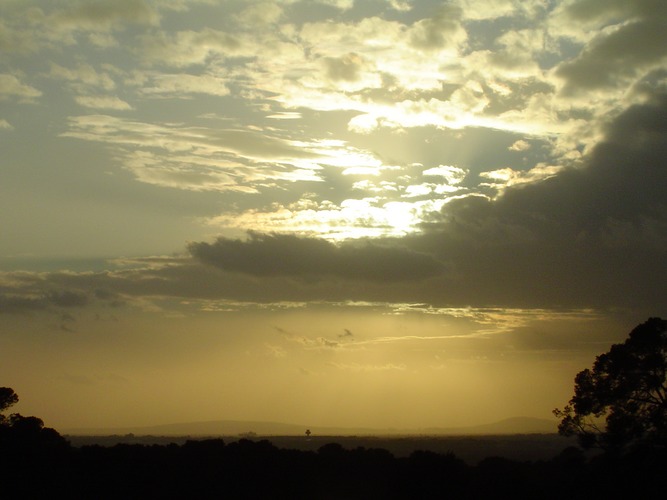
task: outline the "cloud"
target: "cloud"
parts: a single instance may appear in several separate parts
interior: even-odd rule
[[[391,8],[398,11],[406,12],[412,10],[413,6],[412,4],[412,0],[387,0]]]
[[[42,8],[13,8],[0,22],[0,44],[12,64],[18,64],[17,40],[24,40],[24,52],[42,46],[44,60],[54,61],[49,74],[35,73],[34,60],[0,75],[0,100],[36,102],[45,76],[67,87],[82,107],[132,112],[132,116],[70,115],[64,136],[106,145],[109,161],[117,160],[142,183],[177,189],[225,192],[223,215],[209,221],[234,234],[250,228],[260,231],[247,239],[191,244],[194,258],[172,266],[85,276],[50,275],[20,295],[9,289],[3,303],[7,309],[54,308],[47,284],[63,290],[111,290],[120,301],[132,297],[196,297],[252,300],[398,300],[457,305],[543,305],[657,303],[663,273],[654,263],[664,258],[665,239],[663,98],[655,91],[663,85],[667,41],[661,27],[666,12],[657,1],[581,0],[555,3],[538,0],[460,0],[424,19],[422,4],[407,15],[408,2],[385,2],[373,17],[359,17],[375,7],[362,6],[325,18],[333,9],[302,15],[303,2],[229,4],[229,16],[207,29],[196,18],[194,1],[107,1],[42,4]],[[295,236],[260,234],[272,231],[319,234],[332,240],[373,235],[378,241],[340,244]],[[210,111],[218,105],[228,120],[212,122]],[[0,128],[18,124],[15,114],[2,116]],[[563,94],[582,92],[584,99],[562,99]],[[467,140],[483,129],[483,140]],[[217,7],[214,1],[196,15]],[[402,10],[388,13],[389,3]]]
[[[340,341],[328,339],[323,337],[310,338],[306,336],[289,332],[279,327],[273,327],[284,339],[302,346],[307,349],[337,349],[344,344]]]
[[[438,50],[455,48],[467,38],[466,32],[461,23],[463,13],[462,9],[451,5],[447,5],[442,7],[433,17],[420,20],[415,23],[409,30],[410,41],[411,45],[417,48],[425,50]]]
[[[158,148],[173,154],[177,152],[194,152],[206,157],[213,156],[217,153],[230,153],[251,159],[281,161],[315,158],[319,156],[314,150],[318,144],[299,144],[279,137],[249,129],[225,129],[194,126],[184,126],[172,123],[150,123],[135,121],[107,115],[72,116],[69,120],[70,129],[63,136],[127,146]]]
[[[156,74],[149,77],[150,82],[143,86],[140,91],[143,95],[186,99],[191,98],[193,94],[206,94],[216,96],[225,96],[230,93],[229,89],[224,78],[208,75],[174,74]]]
[[[663,63],[667,57],[667,32],[664,28],[664,21],[651,19],[623,24],[593,40],[579,56],[560,65],[556,70],[556,75],[564,79],[565,85],[562,90],[564,94],[577,94],[600,88],[626,87],[628,79],[633,79]]]
[[[0,293],[0,313],[10,313],[14,314],[19,313],[23,313],[31,311],[43,310],[46,305],[45,301],[41,298],[35,297],[17,295],[12,293]]]
[[[92,66],[88,64],[79,64],[74,68],[68,68],[52,63],[49,75],[53,78],[65,80],[75,89],[79,91],[86,89],[91,89],[109,91],[116,89],[116,84],[108,72],[100,72]]]
[[[428,243],[430,250],[459,274],[459,279],[454,274],[448,285],[457,289],[459,300],[466,296],[471,303],[525,304],[557,304],[649,306],[659,307],[665,296],[658,291],[667,276],[661,263],[667,256],[667,206],[663,195],[667,180],[663,159],[667,153],[667,94],[658,94],[647,103],[630,107],[607,127],[605,138],[588,154],[582,167],[565,169],[541,181],[508,188],[495,201],[479,196],[468,196],[451,202],[442,208],[442,220],[430,229],[431,233],[414,239],[420,246]]]
[[[48,76],[53,79],[65,81],[67,86],[75,93],[74,99],[79,105],[87,108],[125,111],[133,109],[130,104],[111,93],[116,90],[117,85],[111,74],[122,74],[122,71],[115,67],[107,64],[103,65],[104,70],[101,71],[89,64],[80,63],[74,67],[65,67],[52,63]]]
[[[247,43],[239,36],[222,31],[209,28],[205,28],[200,31],[181,31],[171,34],[160,32],[143,36],[142,41],[141,56],[151,63],[175,67],[184,67],[204,64],[211,58],[222,58],[243,55],[251,55],[255,53],[256,43]]]
[[[264,346],[269,354],[271,356],[277,358],[282,358],[286,356],[287,356],[287,351],[284,349],[282,347],[267,343],[265,343]]]
[[[371,152],[349,146],[345,141],[328,139],[292,140],[288,132],[272,128],[260,129],[256,127],[234,128],[216,126],[185,126],[180,123],[141,122],[116,116],[99,114],[69,117],[69,129],[61,136],[115,145],[116,158],[121,160],[125,168],[133,173],[137,180],[155,185],[195,191],[231,191],[255,193],[284,188],[296,182],[321,183],[328,177],[357,174],[382,174],[386,171],[398,170],[397,166],[383,164],[382,160]]]
[[[498,193],[503,193],[505,189],[511,186],[527,183],[535,183],[555,176],[563,169],[560,166],[538,165],[528,170],[520,170],[518,171],[508,167],[486,172],[482,172],[478,175],[486,181],[479,185],[493,187]]]
[[[354,0],[314,0],[318,3],[325,5],[331,6],[342,10],[346,10],[351,9],[354,5]]]
[[[29,85],[22,83],[15,75],[5,73],[0,75],[0,100],[5,100],[11,98],[17,98],[22,102],[31,102],[42,95],[41,91]]]
[[[89,108],[118,110],[120,111],[133,109],[131,105],[115,96],[107,96],[101,95],[93,96],[90,95],[86,96],[78,96],[74,98],[79,105]]]
[[[364,65],[363,60],[360,56],[354,53],[349,53],[338,58],[330,57],[324,58],[324,62],[328,77],[335,81],[342,81],[353,82],[358,80]]]
[[[438,177],[444,179],[448,184],[455,185],[460,184],[464,179],[468,173],[466,170],[459,167],[448,165],[438,165],[440,166],[427,169],[422,172],[422,175],[429,177]]]
[[[82,304],[82,296],[49,296],[44,290],[76,291],[90,295],[96,290],[105,290],[118,300],[166,300],[179,297],[257,301],[336,301],[357,300],[397,303],[427,304],[434,307],[456,306],[640,308],[649,312],[663,310],[666,254],[667,208],[664,200],[667,172],[663,167],[667,151],[667,95],[655,91],[644,103],[632,106],[606,126],[604,139],[584,157],[582,165],[553,171],[539,180],[507,187],[498,198],[465,194],[450,200],[423,227],[423,233],[401,238],[335,245],[322,240],[275,234],[252,234],[245,240],[222,238],[213,243],[192,243],[189,248],[194,259],[108,273],[86,274],[65,273],[11,277],[23,284],[4,287],[2,310],[30,311],[56,304]],[[433,174],[450,175],[458,172],[440,167]]]
[[[462,9],[463,15],[466,20],[489,20],[516,15],[521,15],[533,17],[545,9],[545,3],[541,0],[456,0],[453,2]]]
[[[332,240],[351,239],[368,237],[401,236],[417,231],[424,217],[444,204],[445,199],[410,199],[406,198],[416,189],[407,187],[397,195],[403,198],[399,201],[393,199],[399,191],[393,183],[382,183],[377,187],[368,182],[354,183],[354,188],[366,191],[391,192],[387,199],[380,197],[365,197],[361,199],[345,198],[339,205],[327,200],[318,202],[305,198],[286,205],[273,204],[266,209],[251,209],[238,213],[228,213],[212,218],[208,223],[213,226],[260,232],[277,232],[316,236]],[[427,189],[437,194],[449,193],[452,188],[447,184],[428,184]]]
[[[663,19],[667,18],[667,12],[659,7],[663,6],[659,0],[636,0],[629,2],[622,0],[567,0],[560,5],[560,14],[566,16],[571,21],[590,24],[598,26],[603,26],[620,18]]]
[[[3,286],[5,291],[0,290],[0,313],[8,313],[12,314],[34,312],[46,310],[51,307],[64,308],[84,307],[90,303],[86,292],[70,290],[45,290],[39,286],[35,287],[24,288],[15,285],[13,286]],[[66,314],[61,314],[59,318],[63,321],[72,316]]]
[[[270,82],[266,90],[278,91],[281,100],[291,107],[303,106],[321,110],[326,105],[331,109],[352,109],[368,113],[389,101],[402,100],[410,97],[409,92],[420,90],[441,90],[443,82],[452,78],[445,74],[451,62],[445,58],[434,65],[434,59],[439,52],[453,53],[466,34],[456,20],[456,14],[444,11],[431,18],[427,18],[412,24],[403,23],[378,17],[368,17],[355,22],[342,23],[330,22],[306,22],[300,30],[296,55],[302,54],[301,46],[310,47],[309,52],[314,57],[323,58],[330,77],[338,78],[338,86],[331,86],[332,78],[318,78],[318,67],[313,67],[309,58],[300,61],[293,56],[274,69],[285,75],[299,75],[301,78]],[[360,100],[359,95],[343,92],[360,92],[365,98]]]
[[[60,307],[78,307],[85,306],[88,302],[87,294],[73,291],[52,291],[47,296],[47,300],[54,305]]]
[[[283,15],[283,10],[281,6],[273,2],[259,2],[250,5],[237,15],[235,16],[238,21],[249,28],[255,28],[276,23]]]
[[[37,45],[32,37],[20,30],[15,29],[9,21],[8,16],[5,14],[0,20],[0,49],[4,54],[21,53],[26,54],[36,49]]]
[[[518,151],[516,152],[527,151],[531,147],[530,143],[522,139],[520,139],[512,144],[509,148],[512,151]]]
[[[344,333],[337,336],[340,338],[349,338],[354,336],[353,332],[352,331],[348,329],[344,329]]]
[[[62,136],[90,141],[108,143],[117,146],[117,156],[123,160],[125,168],[133,172],[138,180],[156,185],[192,190],[234,190],[242,192],[257,192],[256,185],[264,184],[268,180],[290,183],[298,181],[321,181],[315,172],[320,169],[319,162],[336,163],[340,151],[345,149],[340,143],[328,144],[322,142],[300,143],[266,132],[248,129],[211,128],[207,127],[185,127],[180,124],[165,124],[140,122],[107,115],[71,116],[69,120],[70,129]]]
[[[374,372],[397,371],[405,371],[408,367],[402,363],[400,364],[388,363],[380,365],[381,364],[371,364],[349,363],[330,362],[329,365],[341,370],[355,372]]]
[[[385,282],[417,280],[440,273],[440,265],[433,259],[425,255],[399,248],[384,247],[369,243],[346,243],[338,245],[323,240],[311,238],[301,238],[291,235],[267,234],[250,233],[246,241],[220,238],[212,244],[202,242],[189,244],[189,250],[196,259],[227,271],[239,272],[255,276],[284,276],[300,278],[336,277],[348,280],[367,280]]]
[[[72,2],[75,4],[67,9],[59,12],[55,17],[58,23],[75,29],[98,30],[108,30],[125,23],[154,25],[159,22],[158,12],[144,0],[99,0],[95,2]]]

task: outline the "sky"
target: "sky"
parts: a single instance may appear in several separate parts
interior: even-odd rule
[[[0,0],[0,385],[12,387],[21,399],[15,410],[39,417],[55,429],[149,425],[224,419],[274,421],[309,425],[413,429],[481,424],[517,416],[548,418],[572,396],[574,375],[648,317],[667,316],[667,4],[662,0],[279,0]]]

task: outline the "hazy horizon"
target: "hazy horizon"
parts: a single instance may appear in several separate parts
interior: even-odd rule
[[[475,426],[518,416],[548,419],[572,397],[574,376],[649,317],[667,316],[667,29],[667,4],[653,0],[279,0],[10,0],[0,3],[0,386],[12,387],[21,398],[14,411],[39,417],[53,428],[127,427],[213,420],[301,422],[327,427],[410,428]]]
[[[354,435],[377,436],[425,436],[504,435],[542,434],[546,433],[557,434],[557,419],[546,419],[522,417],[514,417],[497,421],[491,421],[476,425],[449,427],[398,428],[350,427],[338,427],[311,425],[309,423],[260,421],[224,420],[181,422],[149,426],[64,428],[59,430],[62,434],[83,436],[90,435],[113,435],[134,434],[138,436],[203,436],[207,437],[218,436],[235,436],[246,437],[254,435],[259,437],[272,436],[305,436],[306,430],[310,430],[312,436],[349,436]]]

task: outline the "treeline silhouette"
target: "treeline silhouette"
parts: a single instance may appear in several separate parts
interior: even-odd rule
[[[110,447],[92,445],[76,448],[51,433],[41,433],[35,428],[19,436],[22,431],[8,427],[3,429],[0,445],[0,496],[7,498],[97,498],[149,499],[154,498],[339,499],[513,498],[517,499],[610,498],[645,498],[667,494],[667,457],[664,450],[636,450],[631,454],[620,456],[598,455],[588,460],[579,448],[569,447],[552,459],[544,461],[522,462],[492,456],[475,465],[469,465],[452,454],[416,451],[407,457],[397,458],[384,449],[365,448],[347,449],[336,443],[327,444],[315,451],[281,449],[266,440],[255,441],[247,439],[226,443],[222,439],[192,440],[183,444],[156,445],[120,444]]]

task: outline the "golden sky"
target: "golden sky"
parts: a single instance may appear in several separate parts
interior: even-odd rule
[[[220,419],[284,421],[308,425],[412,428],[479,424],[516,416],[544,417],[571,397],[574,375],[649,316],[666,316],[667,248],[667,5],[661,0],[281,0],[6,0],[0,3],[0,384],[17,390],[20,413],[37,415],[55,428],[145,425]]]

